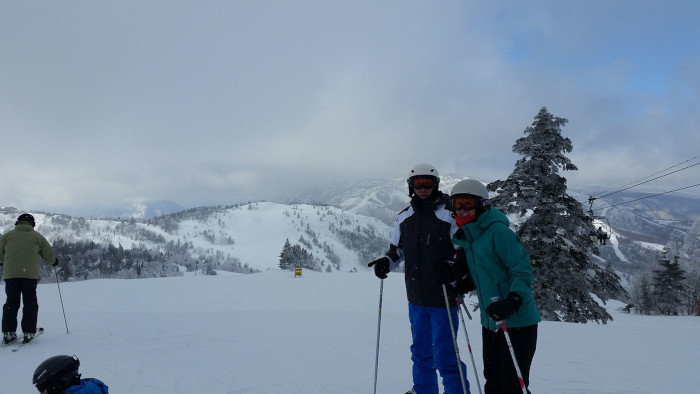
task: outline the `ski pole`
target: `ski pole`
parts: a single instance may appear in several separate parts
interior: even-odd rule
[[[525,386],[521,371],[517,362],[516,358],[510,337],[504,320],[502,320],[495,323],[499,324],[503,330],[504,336],[506,340],[511,356],[519,381],[523,394],[527,394],[527,390]],[[498,301],[501,297],[492,297],[491,300],[493,302]],[[500,285],[499,290],[500,292]]]
[[[519,383],[522,390],[523,394],[527,394],[527,390],[525,386],[524,382],[516,357],[508,331],[504,320],[502,320],[496,323],[500,324],[504,334],[505,339],[507,343],[512,360],[514,364],[515,370],[518,377]]]
[[[62,308],[66,330],[66,334],[69,334],[69,331],[66,318],[65,311],[62,299],[62,297],[60,289],[59,280],[57,274],[56,266],[54,264],[54,271],[59,294],[59,296]]]
[[[458,305],[458,309],[460,318],[462,323],[466,339],[471,360],[473,367],[477,385],[480,394],[482,393],[480,384],[479,379],[479,374],[477,370],[471,347],[467,330],[460,305],[462,305],[467,313],[471,321],[471,316],[470,316],[463,299],[462,295],[459,295],[456,301]]]
[[[527,390],[525,386],[521,371],[517,362],[513,347],[504,321],[502,320],[500,323],[510,352],[514,365],[519,381],[523,394],[527,394]]]
[[[464,303],[463,295],[459,295],[459,301],[461,301],[461,304],[464,309],[464,313],[465,311],[468,317],[470,321],[471,319],[472,321],[472,317],[469,312],[465,302]]]
[[[377,390],[378,363],[379,351],[380,336],[381,320],[382,300],[383,294],[383,279],[380,280],[379,304],[378,315],[377,334],[376,347],[375,360],[374,383],[374,394],[376,394]]]
[[[468,393],[464,373],[461,367],[461,360],[455,330],[453,325],[453,321],[450,308],[449,301],[445,283],[442,286],[446,306],[446,310],[448,317],[452,336],[456,354],[457,362],[457,367],[459,371],[461,381],[464,394]]]

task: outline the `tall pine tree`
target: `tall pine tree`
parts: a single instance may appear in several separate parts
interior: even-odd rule
[[[498,180],[488,185],[489,190],[497,192],[491,204],[506,213],[518,215],[523,221],[517,230],[524,246],[530,255],[534,274],[533,292],[543,319],[582,323],[592,320],[604,323],[613,318],[593,299],[592,294],[596,295],[604,302],[611,297],[626,297],[626,293],[620,284],[620,278],[613,272],[600,267],[591,261],[590,256],[595,245],[587,235],[592,227],[591,218],[584,213],[581,203],[567,194],[566,179],[559,175],[559,170],[572,171],[578,169],[565,154],[571,152],[573,148],[571,140],[562,136],[561,129],[569,120],[553,116],[542,106],[531,125],[524,130],[525,136],[516,140],[512,151],[523,156],[515,163],[515,169],[505,181]]]
[[[672,261],[668,256],[669,251],[665,250],[659,262],[660,268],[653,271],[653,294],[656,301],[657,310],[660,314],[667,315],[677,315],[680,309],[681,310],[687,294],[684,282],[686,278],[686,273],[680,266],[678,260],[678,256],[674,255]]]
[[[652,293],[652,287],[648,275],[644,273],[641,277],[638,284],[633,289],[635,294],[634,301],[640,314],[645,315],[643,314],[650,315],[654,309],[654,299]]]
[[[280,269],[285,270],[291,270],[297,267],[297,261],[295,261],[295,257],[293,253],[293,248],[288,238],[285,243],[281,252],[278,265]]]

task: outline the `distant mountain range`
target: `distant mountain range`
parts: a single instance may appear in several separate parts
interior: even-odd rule
[[[662,249],[670,242],[683,242],[686,233],[700,217],[700,197],[689,195],[661,195],[631,191],[624,191],[595,199],[592,205],[588,204],[591,196],[569,189],[569,194],[580,202],[587,213],[593,213],[595,227],[601,227],[611,235],[610,244],[599,248],[601,264],[610,263],[616,270],[629,279],[641,272],[646,272],[657,264]],[[286,203],[315,201],[331,204],[357,214],[374,217],[391,226],[396,218],[397,213],[409,204],[408,191],[405,179],[387,180],[367,180],[348,185],[310,189],[285,201]],[[464,178],[442,175],[440,189],[448,193],[457,182]],[[599,192],[592,197],[605,196],[606,192]]]
[[[368,179],[349,184],[342,184],[331,186],[311,188],[299,194],[287,198],[283,203],[321,203],[336,206],[351,212],[376,218],[389,225],[393,225],[397,215],[400,211],[408,206],[410,200],[408,196],[408,187],[405,179],[380,180],[376,179]],[[441,176],[439,188],[443,191],[449,191],[456,183],[464,178],[449,176]]]
[[[660,195],[630,191],[621,192],[597,199],[589,206],[589,196],[569,189],[569,194],[581,202],[585,211],[593,210],[592,214],[617,231],[625,232],[652,243],[666,244],[676,234],[675,230],[686,232],[695,220],[700,219],[700,197],[679,195]],[[304,192],[286,199],[282,203],[321,203],[336,206],[348,211],[377,218],[388,225],[392,225],[398,212],[407,206],[409,202],[407,185],[405,179],[381,180],[371,179],[354,183],[310,189]],[[441,177],[440,190],[448,193],[456,183],[464,178],[449,176]],[[602,191],[592,197],[606,194]]]
[[[172,244],[186,245],[192,258],[215,264],[225,262],[257,271],[276,267],[285,240],[302,245],[318,258],[320,266],[327,270],[351,270],[366,267],[365,261],[386,251],[389,234],[397,213],[408,205],[407,186],[404,179],[383,180],[371,179],[354,183],[311,189],[278,202],[261,202],[228,206],[184,209],[172,201],[141,202],[125,208],[107,211],[88,219],[53,213],[35,213],[38,229],[51,241],[62,239],[69,242],[90,240],[97,243],[119,245],[125,248],[140,247],[163,251]],[[648,270],[658,262],[660,250],[670,242],[681,242],[695,221],[700,219],[700,198],[675,195],[656,195],[625,191],[596,199],[592,206],[596,226],[601,226],[612,235],[610,245],[600,248],[600,263],[609,263],[622,274],[630,277]],[[11,229],[21,209],[0,206],[0,233]],[[440,189],[447,192],[462,178],[442,176]],[[571,195],[579,200],[587,212],[589,196],[570,191]]]

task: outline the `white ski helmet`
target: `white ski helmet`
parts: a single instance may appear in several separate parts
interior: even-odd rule
[[[425,163],[421,163],[416,165],[411,169],[407,178],[407,182],[410,182],[411,178],[419,176],[432,177],[436,179],[436,185],[439,184],[439,180],[440,180],[438,171],[435,167],[429,164]]]
[[[453,197],[464,194],[473,195],[480,197],[486,201],[489,197],[488,191],[485,185],[479,181],[474,179],[466,179],[460,181],[454,185],[449,196]]]

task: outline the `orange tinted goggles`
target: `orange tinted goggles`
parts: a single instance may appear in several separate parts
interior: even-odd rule
[[[414,188],[415,189],[430,189],[434,187],[435,186],[435,182],[430,178],[413,178],[415,179],[411,179],[410,186]]]
[[[477,208],[481,205],[481,199],[479,199],[468,197],[457,197],[452,200],[452,204],[455,210],[455,211],[460,210],[469,210]]]

